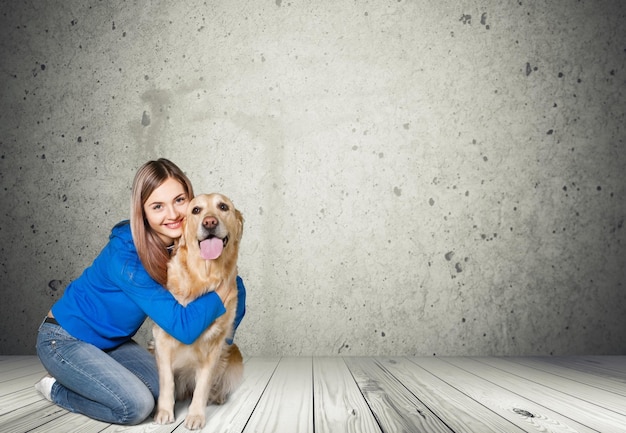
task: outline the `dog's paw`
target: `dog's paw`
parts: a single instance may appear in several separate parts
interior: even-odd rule
[[[161,425],[174,423],[175,419],[173,411],[161,409],[159,409],[156,414],[154,418],[155,422]]]
[[[200,414],[194,414],[190,413],[186,416],[184,424],[187,429],[191,430],[195,430],[202,429],[206,423],[206,419],[204,413]]]

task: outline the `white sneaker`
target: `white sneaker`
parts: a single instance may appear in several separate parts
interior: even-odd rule
[[[34,385],[35,389],[43,395],[47,400],[52,401],[51,397],[51,393],[52,387],[56,381],[56,379],[48,375],[44,377]]]

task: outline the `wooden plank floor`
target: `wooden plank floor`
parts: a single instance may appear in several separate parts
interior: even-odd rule
[[[626,356],[590,356],[586,357],[432,357],[414,358],[392,357],[368,358],[345,357],[247,358],[245,365],[245,381],[225,405],[207,407],[208,422],[204,432],[336,433],[347,432],[414,432],[441,433],[462,432],[564,432],[626,432]],[[189,431],[182,425],[189,401],[177,402],[175,424],[160,426],[149,420],[138,426],[126,427],[94,421],[59,408],[46,400],[34,390],[33,385],[46,373],[35,356],[0,356],[0,432],[72,432],[89,433],[93,432],[162,433]]]

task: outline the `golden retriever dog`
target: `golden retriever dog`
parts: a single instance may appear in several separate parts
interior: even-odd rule
[[[243,374],[243,362],[241,354],[236,345],[228,345],[225,340],[232,336],[237,304],[237,286],[236,282],[238,251],[243,229],[243,217],[228,197],[220,194],[203,194],[195,197],[189,203],[182,235],[168,266],[167,288],[183,306],[205,293],[216,290],[221,285],[228,285],[231,291],[225,305],[226,313],[221,316],[191,345],[186,345],[173,338],[155,324],[153,330],[160,389],[155,417],[157,424],[167,424],[175,421],[174,410],[175,398],[184,399],[193,395],[185,421],[187,429],[200,429],[206,425],[205,412],[206,406],[211,402],[222,404],[233,390],[240,384]]]

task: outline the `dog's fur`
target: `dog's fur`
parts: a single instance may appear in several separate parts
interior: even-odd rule
[[[221,316],[191,345],[186,345],[176,340],[155,324],[153,330],[156,360],[158,368],[160,389],[155,420],[160,425],[174,422],[174,408],[175,398],[181,399],[188,398],[192,393],[192,399],[184,425],[191,430],[205,427],[205,407],[212,402],[221,404],[240,383],[243,375],[243,363],[241,354],[236,345],[227,345],[225,339],[232,336],[237,304],[236,285],[238,251],[243,229],[243,217],[228,197],[218,194],[203,194],[195,197],[189,203],[182,235],[176,247],[174,255],[168,265],[168,275],[167,288],[182,305],[186,305],[204,293],[215,290],[222,285],[230,286],[231,293],[226,303],[226,313]],[[211,236],[227,239],[221,255],[212,261],[201,258],[199,242]]]

